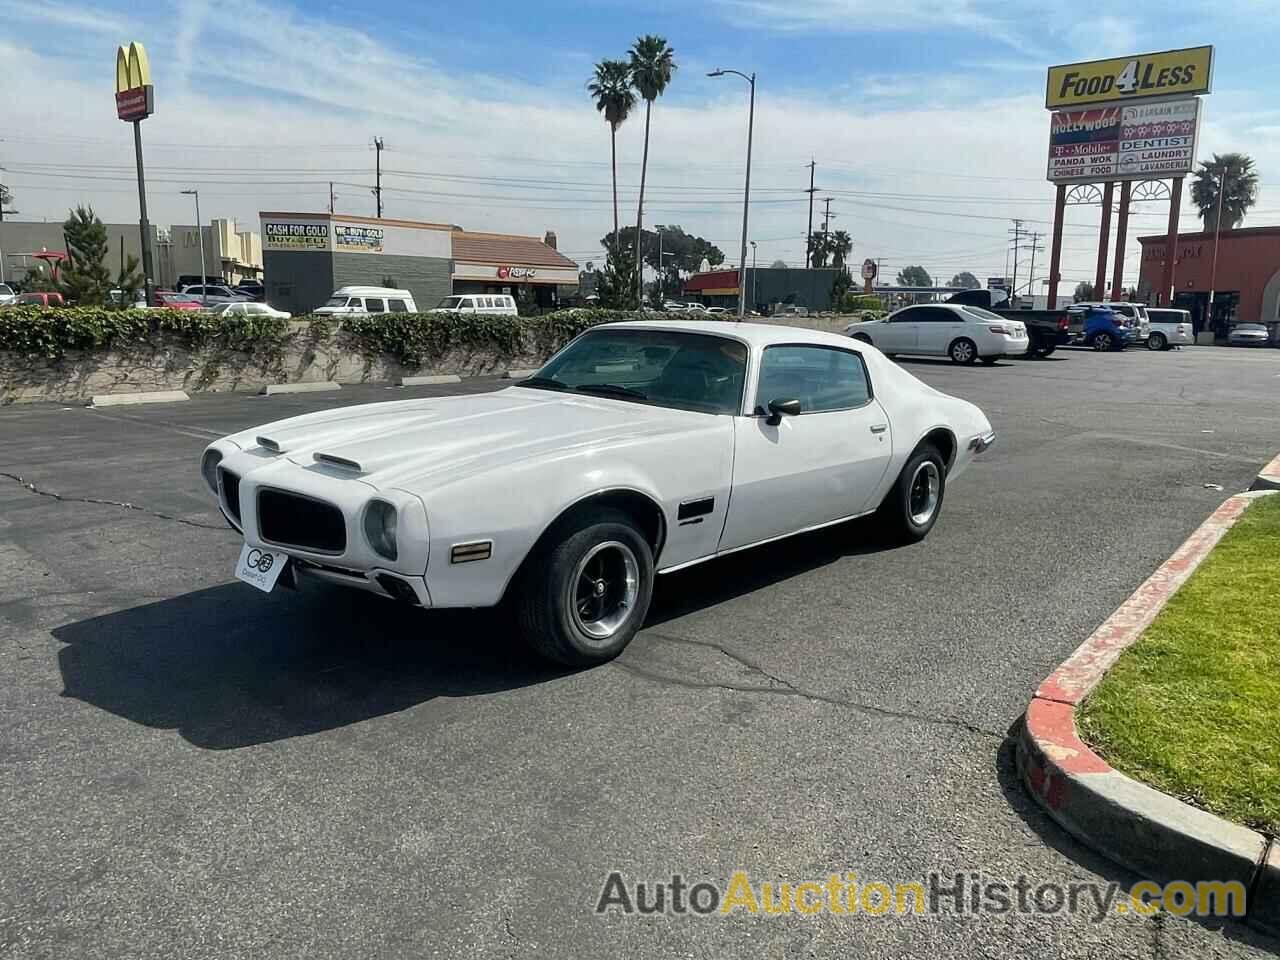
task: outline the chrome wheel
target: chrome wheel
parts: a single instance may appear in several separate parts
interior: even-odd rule
[[[567,585],[565,601],[575,625],[587,639],[600,644],[607,642],[626,622],[635,608],[640,586],[640,565],[630,546],[619,541],[610,540],[600,543],[591,548],[578,563]]]
[[[937,464],[930,459],[920,463],[912,477],[909,492],[908,507],[912,523],[919,527],[929,523],[937,508],[940,499],[941,477]]]
[[[961,340],[952,345],[951,350],[951,358],[958,363],[969,363],[974,359],[975,351],[973,344],[966,340]]]
[[[1096,335],[1093,342],[1093,347],[1095,351],[1102,352],[1110,351],[1112,347],[1112,339],[1110,335],[1105,333],[1101,333]]]
[[[1147,342],[1148,349],[1152,351],[1161,351],[1165,349],[1166,345],[1166,341],[1162,334],[1157,333],[1151,335]]]

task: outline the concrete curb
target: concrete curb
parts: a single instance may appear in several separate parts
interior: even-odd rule
[[[528,369],[511,369],[504,371],[503,378],[508,379],[525,379],[531,377],[537,372],[537,368],[530,368]]]
[[[1264,835],[1191,806],[1119,773],[1078,738],[1074,711],[1126,648],[1135,643],[1158,613],[1255,499],[1269,494],[1264,491],[1236,495],[1226,500],[1072,655],[1041,683],[1028,707],[1016,749],[1019,775],[1027,789],[1053,820],[1082,842],[1143,876],[1160,882],[1239,881],[1249,892],[1247,923],[1271,933],[1280,932],[1280,854]]]
[[[396,381],[396,385],[402,387],[408,387],[441,384],[461,383],[462,379],[461,375],[453,374],[438,375],[410,376],[401,377]]]
[[[1264,490],[1280,490],[1280,454],[1262,469],[1249,489],[1253,491]]]
[[[272,384],[264,385],[258,395],[270,396],[287,394],[335,391],[342,389],[339,383],[332,381],[309,382],[286,384]]]
[[[151,403],[167,403],[189,401],[189,396],[185,391],[176,390],[172,391],[161,391],[94,395],[86,406],[99,407],[129,405]]]

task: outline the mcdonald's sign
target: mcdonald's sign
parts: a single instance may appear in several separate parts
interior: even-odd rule
[[[154,113],[154,98],[148,59],[144,46],[140,43],[132,42],[126,47],[118,47],[116,61],[116,100],[118,119],[131,122],[139,121]]]

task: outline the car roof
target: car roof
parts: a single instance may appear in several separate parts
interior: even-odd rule
[[[384,295],[411,296],[410,292],[406,289],[400,289],[375,286],[366,286],[354,285],[342,287],[334,291],[332,295],[361,296],[367,295],[376,296]]]
[[[738,339],[754,347],[782,344],[809,343],[819,345],[838,346],[843,348],[858,347],[858,342],[844,334],[830,333],[809,328],[775,324],[712,320],[645,320],[604,324],[609,329],[668,330],[672,331],[697,333]]]

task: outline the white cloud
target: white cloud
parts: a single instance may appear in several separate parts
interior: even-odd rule
[[[73,5],[55,2],[28,3],[11,0],[0,0],[0,22],[37,24],[43,26],[84,31],[89,33],[125,36],[131,31],[130,21],[114,11],[107,11],[80,4]]]

